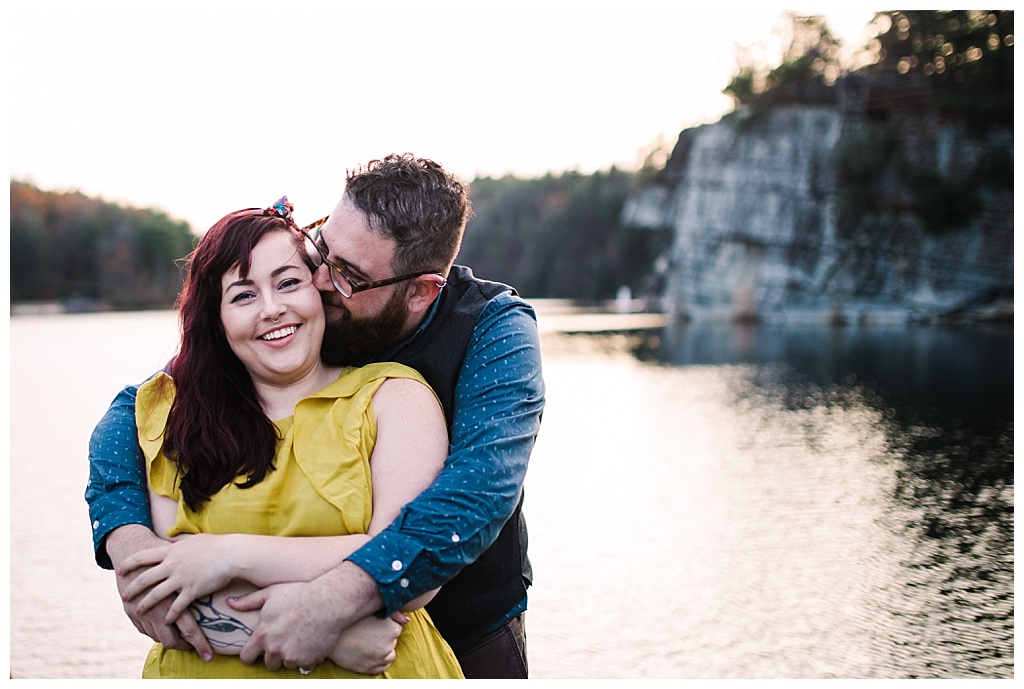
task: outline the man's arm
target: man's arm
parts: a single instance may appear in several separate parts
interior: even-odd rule
[[[89,477],[85,498],[89,506],[96,563],[106,569],[113,569],[113,564],[107,549],[107,536],[121,526],[136,524],[151,529],[152,525],[149,508],[145,469],[137,438],[135,415],[136,386],[125,387],[115,398],[93,432],[89,444]]]
[[[228,599],[229,606],[240,612],[259,610],[259,622],[253,635],[240,653],[240,660],[248,666],[262,660],[269,670],[276,671],[282,667],[309,668],[318,664],[326,657],[347,628],[381,609],[381,599],[375,584],[366,572],[347,561],[310,582],[276,584],[236,599]]]
[[[139,551],[163,543],[152,531],[145,469],[137,439],[135,416],[136,386],[128,386],[118,394],[93,432],[89,446],[89,479],[85,495],[89,507],[96,561],[102,568],[111,569],[122,560]],[[191,615],[182,615],[175,625],[168,625],[163,621],[171,602],[167,600],[144,614],[137,614],[134,602],[124,602],[125,613],[140,632],[172,649],[188,650],[193,648],[205,658],[213,657],[210,646]],[[116,581],[119,592],[123,592],[138,573],[125,577],[117,576]]]
[[[456,388],[450,454],[440,475],[428,489],[403,509],[397,520],[348,559],[375,580],[387,612],[393,612],[424,592],[442,586],[489,547],[516,508],[541,419],[544,401],[539,335],[534,311],[527,303],[509,294],[494,298],[480,314]]]

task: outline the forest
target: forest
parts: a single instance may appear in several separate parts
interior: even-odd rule
[[[142,309],[168,307],[174,303],[181,288],[183,276],[179,260],[192,250],[196,237],[187,223],[174,220],[163,211],[133,208],[89,197],[77,192],[58,193],[41,190],[31,184],[12,180],[10,187],[10,298],[13,306],[29,303],[60,303],[66,310],[81,311],[108,309]]]
[[[941,11],[883,11],[876,16],[877,36],[858,53],[859,65],[841,64],[837,41],[820,18],[791,15],[787,46],[777,66],[754,64],[738,56],[736,72],[723,91],[749,113],[786,104],[836,104],[839,81],[859,79],[872,84],[868,115],[881,124],[893,108],[929,108],[945,117],[963,118],[972,127],[1013,122],[1013,11]],[[672,160],[660,167],[653,152],[637,170],[611,169],[588,173],[570,171],[533,178],[483,177],[469,183],[473,212],[458,260],[483,277],[513,284],[526,298],[610,299],[625,285],[636,295],[656,295],[661,288],[653,268],[672,240],[667,231],[631,228],[622,222],[622,210],[629,196],[664,174],[671,174]],[[193,228],[160,210],[127,207],[72,192],[51,192],[11,179],[11,304],[59,303],[72,310],[165,308],[174,303],[182,282],[182,261],[197,241]],[[854,151],[836,163],[855,209],[842,211],[852,218],[885,196],[879,185],[882,154],[870,147]],[[932,222],[939,230],[948,218],[974,209],[973,180],[949,189],[928,178],[921,185],[933,198],[924,206],[941,210]],[[1012,150],[990,160],[984,174],[1013,184]]]

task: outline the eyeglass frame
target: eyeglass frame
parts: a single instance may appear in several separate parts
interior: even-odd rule
[[[326,216],[299,229],[305,240],[316,252],[315,256],[306,246],[306,255],[314,265],[314,271],[322,265],[327,265],[332,284],[341,295],[347,299],[360,292],[397,283],[426,275],[433,274],[441,279],[440,287],[444,287],[448,280],[437,271],[427,270],[379,280],[363,281],[354,278],[346,271],[329,259],[325,251],[309,233],[313,230],[319,230],[330,216]],[[341,275],[352,287],[348,294],[338,283],[336,273]],[[318,232],[318,238],[323,239]]]

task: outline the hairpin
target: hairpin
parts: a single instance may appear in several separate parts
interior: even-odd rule
[[[267,216],[272,215],[276,215],[290,223],[294,223],[292,216],[292,212],[293,206],[288,200],[287,196],[283,196],[273,205],[263,210],[263,215]]]

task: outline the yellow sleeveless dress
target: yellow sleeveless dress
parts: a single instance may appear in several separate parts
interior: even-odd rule
[[[240,533],[285,536],[324,536],[366,533],[373,510],[369,458],[376,439],[376,422],[370,399],[382,382],[391,377],[412,378],[426,383],[415,370],[393,362],[345,369],[337,381],[298,403],[291,418],[276,422],[282,440],[278,442],[273,469],[260,484],[243,490],[232,484],[222,489],[196,513],[184,505],[176,476],[176,465],[161,454],[163,434],[174,393],[173,382],[164,374],[159,374],[139,388],[136,410],[139,438],[150,472],[150,484],[155,492],[178,501],[177,521],[166,536],[184,533]],[[217,655],[207,664],[194,652],[167,650],[160,644],[154,644],[145,662],[143,678],[369,678],[324,661],[307,676],[286,668],[273,673],[261,664],[246,666],[235,656]],[[424,610],[413,611],[399,638],[394,665],[377,678],[463,678],[457,659]]]

